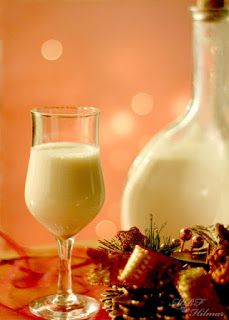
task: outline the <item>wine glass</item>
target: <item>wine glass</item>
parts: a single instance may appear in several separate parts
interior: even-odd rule
[[[25,186],[25,198],[26,204],[31,214],[54,235],[57,241],[60,264],[57,293],[32,302],[29,307],[32,313],[46,319],[86,319],[95,314],[99,309],[99,303],[93,298],[73,293],[71,275],[71,255],[74,242],[73,237],[97,215],[103,204],[105,195],[98,140],[99,120],[99,109],[92,107],[43,107],[31,111],[32,116],[33,132],[32,144]]]

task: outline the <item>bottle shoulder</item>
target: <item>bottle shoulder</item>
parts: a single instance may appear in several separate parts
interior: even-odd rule
[[[211,123],[203,124],[196,118],[194,113],[187,113],[178,121],[176,121],[150,139],[150,140],[141,151],[134,161],[129,171],[129,176],[134,171],[149,167],[158,160],[169,160],[174,159],[178,161],[184,159],[189,159],[189,161],[195,161],[200,162],[204,159],[208,159],[209,157],[219,163],[222,161],[229,161],[229,135],[223,133],[222,127],[218,126],[216,121]]]

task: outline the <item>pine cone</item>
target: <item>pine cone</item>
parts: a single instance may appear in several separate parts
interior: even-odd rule
[[[174,302],[176,301],[180,301],[180,298],[174,286],[170,285],[170,286],[167,285],[159,290],[134,287],[120,287],[114,286],[101,295],[104,297],[102,298],[103,307],[108,313],[112,320],[117,320],[135,320],[139,319],[143,320],[160,319],[175,320],[183,319],[182,310],[179,305]]]
[[[209,272],[212,278],[216,284],[218,284],[225,285],[229,283],[229,247],[227,246],[220,246],[213,250],[213,251],[210,255],[208,261],[210,269]]]
[[[219,244],[225,246],[229,247],[229,230],[223,226],[224,225],[218,223],[217,225],[216,223],[216,230],[219,240]]]

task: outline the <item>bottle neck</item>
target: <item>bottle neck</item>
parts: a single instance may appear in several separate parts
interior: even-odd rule
[[[228,66],[229,50],[229,39],[228,28],[229,26],[227,16],[219,19],[206,21],[200,20],[194,20],[193,25],[193,56],[194,60],[193,87],[193,103],[201,114],[205,114],[211,112],[226,100],[224,99],[228,96],[227,89],[229,82],[229,70]]]

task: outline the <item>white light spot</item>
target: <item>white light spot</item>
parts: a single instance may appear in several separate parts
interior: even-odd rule
[[[133,111],[137,114],[142,116],[147,115],[152,111],[154,103],[151,95],[146,93],[138,93],[133,97],[131,106]]]
[[[135,128],[136,124],[136,121],[134,117],[130,112],[124,111],[121,111],[114,113],[110,120],[110,127],[114,134],[125,135],[127,135],[133,132]]]
[[[42,45],[41,49],[41,53],[44,58],[48,60],[56,60],[60,58],[63,52],[63,47],[60,41],[52,39],[45,41]]]
[[[96,233],[99,238],[104,238],[102,239],[110,238],[114,237],[117,233],[117,227],[114,222],[113,222],[110,220],[101,220],[96,226]]]
[[[206,187],[206,189],[203,189],[201,192],[202,196],[207,197],[209,195],[209,191]]]
[[[109,157],[109,161],[112,168],[118,171],[126,171],[129,167],[133,159],[131,153],[126,149],[115,149],[111,151]]]

